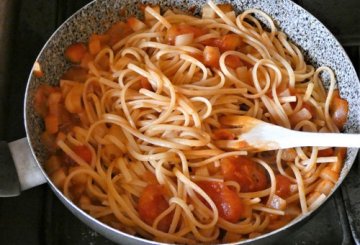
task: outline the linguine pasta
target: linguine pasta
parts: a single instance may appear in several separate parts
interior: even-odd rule
[[[67,197],[92,216],[122,231],[160,242],[179,243],[213,243],[232,242],[255,237],[283,226],[295,218],[316,208],[321,204],[337,182],[345,154],[345,149],[308,147],[255,153],[242,150],[228,151],[218,148],[214,142],[218,140],[235,139],[240,130],[236,127],[226,128],[221,122],[222,117],[228,115],[246,115],[291,129],[318,132],[338,132],[346,122],[347,103],[335,88],[335,76],[328,67],[315,68],[305,62],[302,52],[275,25],[271,18],[259,10],[249,9],[237,16],[229,4],[217,5],[210,1],[203,8],[201,17],[189,15],[174,9],[161,14],[159,6],[140,6],[144,12],[144,21],[131,16],[126,22],[117,22],[105,33],[92,35],[87,44],[75,43],[66,48],[65,55],[73,65],[61,78],[59,87],[40,86],[35,97],[35,107],[46,123],[42,138],[50,153],[45,169],[54,183]],[[327,92],[322,85],[320,73],[326,73],[331,83]],[[267,29],[255,16],[266,20]]]

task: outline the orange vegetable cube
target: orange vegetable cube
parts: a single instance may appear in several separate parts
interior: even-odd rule
[[[220,52],[218,47],[206,46],[204,49],[203,53],[204,59],[204,64],[211,67],[219,68],[219,64]]]
[[[87,50],[86,46],[82,43],[74,43],[67,47],[67,48],[65,51],[65,56],[70,62],[75,63],[80,63],[82,59],[87,51]]]
[[[45,118],[45,125],[46,131],[50,134],[54,134],[58,132],[59,119],[58,116],[52,115],[47,115]]]

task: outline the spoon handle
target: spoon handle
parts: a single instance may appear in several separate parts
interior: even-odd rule
[[[282,146],[286,146],[286,148],[290,147],[309,146],[332,147],[349,147],[360,148],[360,134],[355,134],[333,133],[321,133],[303,132],[299,132],[293,131],[287,135],[282,135],[285,137],[278,138],[278,143]]]

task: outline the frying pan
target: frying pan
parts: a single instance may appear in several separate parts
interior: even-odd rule
[[[130,235],[114,229],[93,218],[76,206],[59,191],[47,176],[42,167],[47,157],[47,153],[40,140],[40,135],[43,129],[43,123],[34,111],[33,104],[35,91],[40,84],[47,83],[53,85],[57,84],[61,75],[70,65],[64,58],[63,53],[67,46],[76,41],[86,41],[91,33],[99,33],[107,29],[111,24],[119,19],[119,9],[123,7],[127,8],[127,15],[120,17],[125,19],[129,16],[138,14],[137,3],[130,0],[97,0],[87,5],[72,16],[53,34],[40,53],[37,59],[41,66],[45,76],[37,79],[31,72],[27,86],[24,104],[25,125],[27,137],[8,144],[0,143],[0,196],[8,196],[47,181],[54,192],[70,211],[91,228],[117,243],[128,244],[155,244],[155,242]],[[235,0],[231,2],[238,12],[250,8],[257,8],[267,13],[276,20],[276,24],[285,32],[294,43],[301,47],[308,61],[317,67],[323,65],[328,66],[333,69],[336,75],[341,95],[349,102],[350,108],[348,121],[345,127],[345,133],[358,133],[360,128],[360,87],[357,75],[350,61],[342,47],[326,28],[314,17],[299,6],[288,0]],[[276,241],[276,237],[284,234],[311,216],[313,212],[309,212],[307,215],[299,217],[284,227],[256,238],[240,242],[242,244],[253,242],[260,244]],[[197,6],[195,12],[198,13],[205,2],[204,0],[170,1],[146,1],[161,5],[163,9],[170,8],[178,8],[186,11],[192,6]],[[356,157],[357,149],[348,149],[347,157],[338,182],[329,196],[337,189],[349,171]],[[16,183],[17,175],[11,175],[11,168],[15,169],[13,163],[14,161],[21,185],[9,190],[3,187],[7,183]],[[328,85],[325,77],[325,86]]]

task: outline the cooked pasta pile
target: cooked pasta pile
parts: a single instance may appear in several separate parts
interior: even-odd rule
[[[259,10],[249,9],[237,16],[229,4],[215,5],[212,1],[203,7],[201,17],[192,16],[177,10],[166,10],[162,15],[159,6],[140,6],[144,14],[143,20],[132,17],[114,24],[104,34],[93,34],[87,43],[73,43],[65,50],[65,56],[73,64],[61,78],[59,87],[41,85],[35,95],[35,107],[40,116],[44,118],[45,128],[42,139],[51,154],[44,167],[55,185],[71,200],[92,216],[122,231],[156,241],[175,243],[214,243],[231,242],[255,237],[283,226],[295,218],[310,211],[321,204],[337,182],[345,155],[346,149],[308,147],[256,153],[242,150],[230,151],[216,147],[216,140],[236,139],[237,128],[224,127],[220,118],[229,115],[245,115],[297,130],[320,132],[338,132],[345,125],[348,109],[348,103],[339,96],[333,72],[327,67],[316,68],[306,63],[300,49],[289,41],[286,35],[276,28],[271,18]],[[328,73],[330,84],[327,92],[322,85],[320,73]],[[268,29],[264,27],[253,15],[262,16]]]

